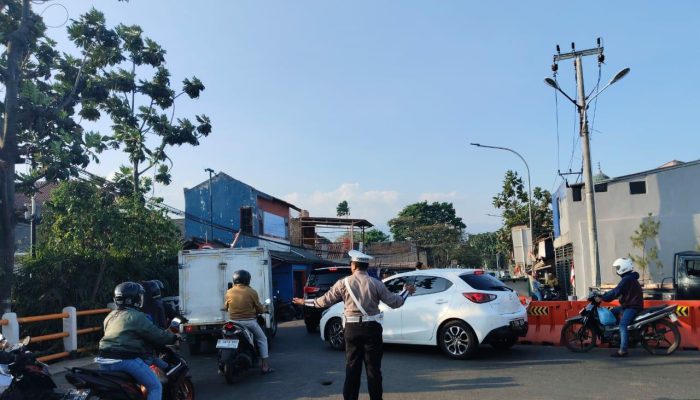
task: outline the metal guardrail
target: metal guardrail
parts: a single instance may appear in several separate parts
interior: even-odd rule
[[[19,317],[14,313],[5,313],[0,320],[0,325],[3,334],[11,345],[19,341],[19,325],[23,324],[55,320],[59,319],[63,320],[63,331],[34,337],[31,340],[32,343],[49,341],[62,339],[63,343],[64,351],[36,358],[40,361],[45,362],[69,357],[73,354],[88,351],[84,348],[78,348],[77,336],[102,331],[102,326],[96,326],[77,329],[77,318],[83,316],[88,316],[106,314],[112,311],[110,308],[94,309],[77,311],[74,307],[65,307],[61,313],[24,317]]]

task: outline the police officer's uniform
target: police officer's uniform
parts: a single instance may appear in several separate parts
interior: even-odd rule
[[[345,400],[358,400],[363,360],[366,367],[367,373],[368,390],[371,400],[380,400],[382,396],[382,386],[381,363],[383,352],[381,316],[378,306],[380,301],[392,308],[397,308],[403,305],[408,294],[405,290],[399,295],[390,292],[381,281],[368,275],[367,270],[358,270],[352,275],[339,281],[323,296],[314,300],[310,306],[325,308],[341,301],[344,301],[344,316],[345,322],[344,333],[346,352],[346,375],[343,392]],[[353,250],[348,253],[354,262],[367,263],[373,258],[358,251]]]

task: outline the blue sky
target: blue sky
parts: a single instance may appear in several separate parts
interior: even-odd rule
[[[222,171],[272,195],[284,198],[318,216],[334,216],[337,203],[348,199],[353,217],[366,218],[387,232],[386,222],[407,204],[422,200],[452,202],[472,233],[497,229],[501,222],[491,204],[507,168],[525,174],[523,163],[511,153],[470,147],[470,142],[510,147],[521,153],[530,164],[532,184],[550,190],[560,185],[556,170],[580,169],[581,155],[573,106],[560,96],[558,114],[552,89],[544,85],[557,42],[567,52],[574,41],[578,50],[595,46],[596,37],[603,37],[607,64],[602,66],[602,85],[621,69],[630,66],[631,74],[605,92],[591,108],[593,162],[611,177],[654,168],[672,159],[687,161],[699,158],[697,124],[699,78],[691,71],[697,70],[700,4],[692,1],[659,2],[609,1],[566,2],[482,1],[199,1],[132,0],[128,3],[104,0],[64,2],[71,19],[93,6],[105,12],[109,24],[137,24],[168,51],[167,62],[175,82],[196,74],[208,87],[199,100],[177,103],[177,116],[205,113],[212,118],[213,132],[198,148],[184,147],[170,151],[175,163],[172,185],[155,190],[169,204],[184,208],[183,187],[191,187],[206,179],[205,167]],[[102,155],[102,162],[89,168],[94,172],[109,176],[127,157],[115,152]],[[558,80],[567,93],[575,94],[573,63],[561,62]],[[584,63],[587,92],[594,88],[598,75],[597,65],[592,57]],[[59,25],[65,18],[65,10],[54,5],[44,13],[48,25]],[[51,29],[49,34],[65,46],[65,27]]]

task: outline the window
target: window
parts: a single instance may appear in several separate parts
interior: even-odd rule
[[[416,290],[413,296],[423,295],[437,293],[441,292],[446,290],[452,286],[452,282],[446,279],[438,277],[430,276],[415,276],[415,282]]]
[[[403,289],[404,284],[409,283],[413,281],[413,277],[398,277],[385,282],[385,286],[393,293],[399,294]]]
[[[242,233],[246,233],[251,234],[253,233],[253,212],[252,207],[241,207],[240,212],[240,229]]]
[[[607,192],[607,183],[600,183],[594,185],[594,191],[597,192]]]
[[[582,199],[582,186],[572,186],[572,197],[574,202],[580,202]]]
[[[687,275],[690,276],[696,277],[700,277],[700,260],[690,260],[686,261],[686,267]]]
[[[498,279],[490,275],[486,274],[465,274],[460,276],[460,278],[473,288],[477,290],[502,291],[513,291]]]
[[[630,192],[631,195],[639,194],[643,194],[646,193],[646,182],[644,181],[636,181],[634,182],[629,182]]]

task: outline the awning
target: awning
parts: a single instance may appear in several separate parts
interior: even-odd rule
[[[289,251],[284,251],[270,250],[270,255],[273,261],[279,261],[288,264],[298,264],[318,266],[343,266],[349,264],[346,262],[340,262],[321,258],[312,253],[311,252],[299,249],[292,249]]]

